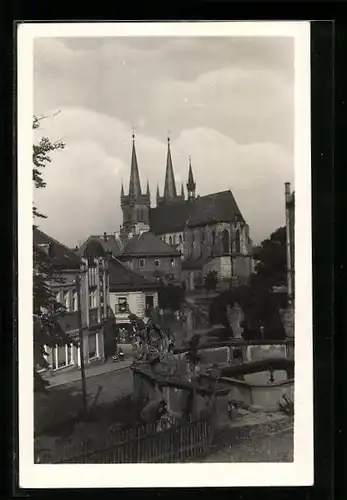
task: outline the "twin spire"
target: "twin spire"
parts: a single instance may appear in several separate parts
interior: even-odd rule
[[[170,136],[166,139],[168,143],[165,179],[164,194],[163,198],[160,197],[159,190],[159,186],[157,186],[157,194],[156,192],[157,201],[165,201],[184,200],[184,189],[182,183],[181,190],[181,194],[177,195],[176,185],[171,154],[170,143]],[[129,195],[133,198],[137,198],[142,195],[141,185],[138,166],[135,144],[135,135],[133,131],[132,138],[133,143],[132,145],[131,168],[129,186]],[[191,159],[189,156],[189,171],[187,187],[188,193],[188,198],[195,197],[195,184],[191,164]],[[149,183],[147,179],[146,195],[149,197],[150,193]],[[121,196],[124,196],[124,188],[122,182],[121,191]]]

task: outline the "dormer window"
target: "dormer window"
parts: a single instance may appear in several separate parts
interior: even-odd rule
[[[145,266],[145,259],[139,259],[139,264],[140,268],[144,268]]]
[[[48,255],[50,254],[51,245],[50,243],[40,244],[39,243],[38,248],[39,248],[43,251]]]
[[[155,265],[155,267],[159,267],[160,266],[160,262],[159,259],[155,259],[154,263]]]

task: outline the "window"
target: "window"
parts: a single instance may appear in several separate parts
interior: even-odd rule
[[[225,228],[222,233],[222,251],[224,254],[228,254],[230,252],[229,233]]]
[[[88,341],[89,355],[89,359],[91,359],[97,356],[96,341],[96,335],[95,333],[88,336]]]
[[[96,291],[93,291],[89,293],[89,308],[95,308],[96,306]]]
[[[58,366],[59,368],[63,366],[66,366],[67,362],[66,361],[66,350],[65,346],[66,345],[57,347]]]
[[[239,229],[237,229],[235,233],[235,251],[238,255],[239,254],[241,250],[240,233]]]
[[[119,297],[118,300],[118,313],[126,313],[128,310],[127,298],[125,297]]]
[[[145,266],[145,259],[139,259],[139,264],[140,268],[146,267]]]
[[[175,265],[175,260],[173,259],[171,259],[171,267],[174,267]]]
[[[173,245],[176,245],[176,235],[173,235]]]
[[[60,304],[61,300],[61,295],[60,290],[56,295],[56,302]]]
[[[67,311],[69,311],[69,305],[70,307],[69,300],[69,292],[66,292],[64,295],[64,305]]]
[[[179,236],[179,243],[182,244],[183,240],[181,233]]]
[[[76,311],[77,309],[77,293],[75,292],[73,292],[72,297],[72,311]]]
[[[173,243],[172,238],[170,235],[169,240],[169,244],[172,245],[172,241]]]
[[[154,263],[155,265],[155,267],[159,267],[160,266],[160,262],[159,259],[155,259]]]

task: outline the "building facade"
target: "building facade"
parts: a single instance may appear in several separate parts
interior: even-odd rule
[[[58,318],[61,328],[71,339],[71,343],[61,346],[50,347],[45,345],[46,357],[49,369],[53,371],[72,366],[81,366],[81,350],[79,344],[79,323],[78,312],[79,304],[77,283],[79,279],[79,290],[84,359],[86,364],[104,358],[104,341],[105,333],[112,322],[112,315],[108,301],[109,294],[108,261],[103,258],[97,258],[86,251],[85,256],[81,258],[61,243],[37,229],[34,229],[34,245],[43,248],[55,268],[59,269],[58,278],[48,281],[49,288],[54,295],[57,304],[61,304],[64,311]]]
[[[182,277],[181,252],[172,245],[168,244],[149,231],[136,235],[128,241],[124,248],[120,258],[130,269],[140,274],[150,280],[176,283],[180,284]]]
[[[109,275],[110,279],[109,298],[110,307],[114,314],[116,320],[117,338],[119,342],[128,343],[132,342],[132,330],[129,315],[133,314],[142,319],[149,315],[150,311],[158,307],[158,291],[160,287],[157,283],[149,280],[140,274],[133,271],[119,259],[113,258],[109,260]]]

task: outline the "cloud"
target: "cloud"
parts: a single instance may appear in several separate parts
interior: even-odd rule
[[[293,114],[293,73],[291,41],[285,38],[268,40],[228,38],[190,39],[184,38],[155,40],[148,38],[135,39],[117,38],[100,40],[99,46],[92,48],[85,42],[74,43],[75,50],[65,39],[38,39],[35,43],[35,108],[42,113],[51,108],[65,106],[83,107],[118,118],[122,121],[141,129],[144,133],[162,138],[170,128],[177,136],[180,130],[187,127],[210,126],[242,143],[266,140],[279,143],[290,149],[292,148]]]
[[[64,138],[67,144],[66,149],[55,153],[45,172],[47,188],[35,191],[35,200],[40,210],[48,216],[47,220],[39,221],[42,228],[72,247],[92,234],[117,231],[122,221],[120,206],[120,187],[123,179],[127,193],[130,170],[131,147],[131,129],[118,120],[94,112],[76,108],[66,108],[58,115],[42,122],[41,135],[47,135],[53,140]],[[243,214],[250,225],[253,238],[257,241],[267,237],[269,233],[284,223],[283,200],[283,183],[292,180],[292,159],[282,147],[272,143],[261,143],[249,145],[241,145],[215,130],[207,128],[184,129],[172,143],[171,148],[178,190],[181,182],[187,183],[188,169],[188,155],[192,154],[192,164],[198,193],[202,195],[227,189],[232,189]],[[139,134],[136,138],[137,155],[143,189],[149,179],[152,198],[154,203],[157,181],[162,194],[165,172],[167,144],[152,137]]]
[[[54,153],[53,160],[44,173],[48,188],[35,191],[35,199],[40,210],[48,215],[48,219],[40,222],[41,228],[71,246],[93,233],[118,230],[122,220],[119,196],[122,179],[127,192],[129,179],[133,125],[136,130],[136,146],[142,186],[149,180],[153,203],[158,182],[162,195],[165,172],[168,128],[171,132],[172,153],[178,190],[181,182],[186,183],[188,174],[188,155],[192,154],[192,163],[198,191],[201,195],[229,188],[233,191],[240,208],[251,228],[251,236],[259,242],[284,223],[283,182],[293,180],[293,40],[286,38],[124,38],[66,39],[36,39],[34,50],[34,113],[51,116],[42,122],[40,132],[54,140],[63,139],[67,145],[65,151]],[[58,109],[62,112],[52,117]]]

